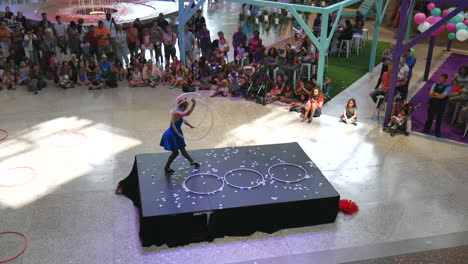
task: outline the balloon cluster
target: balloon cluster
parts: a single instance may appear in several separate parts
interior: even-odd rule
[[[455,16],[448,21],[445,26],[441,26],[430,35],[436,36],[442,33],[446,29],[448,33],[448,38],[452,40],[456,38],[456,39],[460,41],[464,41],[468,39],[468,12],[465,13],[461,12]],[[427,8],[430,12],[431,16],[427,17],[425,13],[419,13],[415,14],[414,19],[415,23],[419,25],[417,29],[421,32],[424,32],[434,25],[436,23],[442,19],[442,17],[446,16],[455,10],[455,7],[450,8],[442,11],[441,9],[436,7],[435,3],[428,3]]]

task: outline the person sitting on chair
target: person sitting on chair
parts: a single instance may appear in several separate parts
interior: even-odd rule
[[[382,80],[381,87],[372,91],[369,95],[374,102],[375,103],[377,103],[377,97],[380,95],[384,95],[386,98],[386,95],[388,92],[390,88],[391,76],[391,74],[393,70],[393,66],[391,65],[388,66],[388,71],[384,72],[382,76]],[[383,100],[381,100],[377,106],[378,109],[383,102]]]

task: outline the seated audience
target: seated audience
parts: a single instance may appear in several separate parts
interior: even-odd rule
[[[356,102],[354,98],[350,98],[352,99],[349,99],[345,108],[340,118],[340,121],[345,123],[346,124],[350,124],[357,125],[357,107]]]

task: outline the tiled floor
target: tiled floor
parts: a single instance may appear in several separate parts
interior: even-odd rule
[[[333,252],[344,249],[394,243],[398,246],[391,253],[395,255],[421,250],[416,244],[403,244],[405,240],[439,236],[437,248],[464,245],[466,240],[453,240],[449,235],[468,232],[468,166],[465,162],[468,150],[465,145],[418,134],[392,137],[381,131],[374,115],[374,107],[367,95],[373,88],[379,69],[376,69],[325,105],[323,115],[311,124],[300,123],[297,115],[283,111],[281,107],[270,105],[265,107],[241,100],[233,101],[226,98],[206,98],[214,110],[215,120],[213,131],[205,139],[189,143],[189,149],[209,148],[298,141],[342,196],[357,201],[361,211],[351,218],[340,214],[335,224],[284,230],[271,235],[259,233],[249,237],[230,237],[216,240],[212,243],[199,243],[180,248],[155,247],[141,248],[138,238],[138,220],[136,211],[129,199],[112,194],[116,184],[130,172],[134,154],[163,151],[159,146],[159,139],[169,122],[169,112],[179,91],[170,91],[167,87],[147,88],[130,88],[124,84],[113,90],[91,91],[81,88],[66,90],[50,87],[38,95],[30,94],[23,90],[0,92],[0,129],[6,129],[11,134],[7,140],[0,142],[0,170],[21,166],[31,166],[37,170],[39,176],[23,186],[11,188],[0,188],[0,232],[6,230],[24,232],[31,240],[26,254],[9,263],[37,264],[41,263],[231,263],[264,259],[323,251]],[[86,135],[85,143],[75,148],[56,148],[51,143],[55,136],[64,131],[78,131]],[[336,121],[349,97],[357,98],[360,122],[357,127],[344,125]],[[19,237],[0,235],[0,261],[18,251],[22,245]],[[417,45],[418,62],[413,82],[417,85],[423,68],[425,44]],[[435,52],[434,70],[441,64],[448,54],[438,47]],[[384,29],[382,39],[391,40],[393,35]],[[352,261],[369,258],[356,252]],[[383,249],[371,257],[389,256]],[[306,263],[321,263],[306,256]]]

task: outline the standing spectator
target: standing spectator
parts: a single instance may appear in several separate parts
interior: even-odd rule
[[[5,22],[9,22],[12,18],[14,15],[13,11],[12,13],[9,6],[6,6],[5,9],[3,17],[2,17]]]
[[[228,53],[230,49],[228,40],[226,39],[223,32],[219,30],[218,35],[218,39],[213,43],[216,45],[214,45],[218,52],[218,58],[227,57],[227,53]]]
[[[382,77],[383,73],[387,71],[390,64],[391,66],[392,62],[393,56],[394,47],[395,49],[395,44],[391,44],[390,48],[385,50],[384,51],[381,57],[382,65],[382,67],[378,81],[375,87],[375,89],[378,89],[380,86],[382,79]]]
[[[313,22],[313,33],[316,37],[320,35],[322,19],[322,14],[320,13],[318,13]]]
[[[26,31],[26,35],[24,37],[24,46],[26,57],[28,57],[32,63],[36,63],[38,62],[38,58],[33,44],[35,40],[36,42],[37,40],[37,38],[35,34],[33,34],[31,29],[29,29]]]
[[[52,23],[48,20],[48,16],[45,12],[41,14],[42,18],[43,19],[39,22],[38,27],[42,27],[42,28],[46,29],[45,25],[47,25],[48,28],[51,28],[52,27]]]
[[[410,50],[406,50],[403,56],[405,58],[405,62],[409,69],[409,70],[406,83],[405,86],[405,90],[408,91],[409,84],[412,77],[412,71],[415,64],[415,58],[411,55],[411,51]]]
[[[361,33],[364,26],[365,20],[364,16],[358,9],[356,12],[356,15],[354,19],[355,25],[354,23],[355,32],[360,33]]]
[[[17,15],[14,20],[18,23],[20,23],[22,28],[25,29],[28,27],[27,24],[27,19],[23,14],[21,11],[17,11]]]
[[[70,51],[71,54],[74,54],[77,55],[80,59],[81,55],[80,38],[77,26],[75,22],[73,21],[71,21],[67,31],[68,40],[68,44]]]
[[[383,73],[382,77],[382,81],[381,86],[379,89],[374,89],[369,95],[374,102],[375,103],[377,103],[377,96],[382,95],[386,96],[389,90],[390,90],[391,74],[393,70],[393,66],[391,65],[390,64],[387,71]],[[381,103],[383,103],[383,101],[380,101],[379,105],[377,105],[377,108],[379,108]]]
[[[57,44],[57,40],[55,36],[53,35],[52,30],[53,29],[47,29],[46,31],[45,29],[45,34],[42,43],[42,50],[47,54],[44,54],[44,57],[48,57],[46,56],[51,54],[49,53],[55,52]]]
[[[192,62],[194,59],[194,53],[195,41],[195,37],[193,33],[189,31],[188,25],[185,25],[184,29],[185,31],[185,51],[186,61],[188,58],[188,61]]]
[[[176,52],[175,45],[177,42],[177,37],[175,33],[173,33],[171,27],[167,27],[166,29],[166,33],[163,35],[163,39],[165,56],[165,63],[168,64],[170,63],[170,58],[171,58],[176,55]]]
[[[247,36],[246,35],[243,31],[243,29],[241,25],[238,26],[238,31],[233,34],[233,39],[232,43],[234,51],[234,58],[236,58],[238,54],[238,48],[245,49],[247,40]],[[236,63],[238,63],[237,60]]]
[[[14,30],[12,33],[11,45],[11,49],[14,49],[16,53],[17,58],[15,59],[19,60],[22,60],[25,56],[24,47],[24,43],[23,33],[21,32],[20,25],[16,25]]]
[[[12,33],[10,29],[7,27],[5,22],[0,22],[0,61],[2,61],[6,59],[9,55],[10,46],[12,37]]]
[[[83,26],[84,20],[85,19],[79,18],[77,22],[78,22],[77,28],[78,34],[79,32],[80,41],[83,41],[87,33],[87,31],[85,27]]]
[[[204,24],[205,26],[206,22],[204,16],[203,18],[202,12],[199,8],[196,12],[195,19],[194,17],[195,35],[196,37],[199,41],[199,33],[202,29]]]
[[[134,26],[137,30],[137,35],[139,42],[140,43],[141,43],[143,32],[143,26],[144,26],[140,20],[138,17],[137,20],[136,18],[133,24],[133,28]]]
[[[249,61],[252,62],[253,57],[255,52],[256,52],[258,47],[263,47],[262,40],[259,36],[259,31],[255,31],[253,32],[253,36],[249,41],[248,47],[249,55]]]
[[[199,46],[201,50],[202,54],[203,57],[208,58],[210,57],[211,49],[211,42],[210,31],[207,29],[206,24],[203,24],[201,29],[198,35],[199,42]]]
[[[136,56],[138,52],[138,41],[139,43],[138,36],[138,32],[133,23],[130,23],[129,27],[127,31],[127,39],[129,51],[131,56]]]
[[[88,30],[87,37],[87,39],[89,43],[90,57],[92,57],[97,54],[97,49],[98,45],[97,42],[97,38],[94,33],[95,28],[94,25],[91,25]]]
[[[168,21],[164,18],[164,14],[163,13],[159,13],[159,15],[157,19],[156,20],[158,26],[165,32],[166,32],[166,30],[169,25]]]
[[[118,60],[122,62],[125,61],[125,65],[126,67],[129,63],[127,43],[127,33],[122,29],[122,25],[120,23],[118,26],[117,24],[116,35],[116,45],[117,49],[116,53],[117,59]]]
[[[54,30],[57,38],[57,47],[58,47],[57,51],[57,55],[61,58],[61,54],[67,55],[67,24],[63,23],[60,16],[56,16],[56,19],[57,23],[53,25]],[[61,62],[64,59],[60,59]]]
[[[438,82],[434,84],[431,88],[429,95],[430,99],[429,102],[428,113],[428,117],[423,130],[422,129],[422,133],[429,133],[431,127],[433,122],[434,117],[435,115],[436,121],[435,133],[436,137],[441,137],[441,129],[443,112],[444,112],[448,97],[447,96],[450,92],[451,87],[446,83],[448,76],[445,72],[440,77]]]
[[[106,55],[109,54],[110,50],[110,32],[108,28],[104,26],[104,22],[100,21],[98,23],[98,28],[95,28],[93,34],[97,41],[97,56],[100,57],[104,54]]]
[[[116,40],[116,31],[117,25],[115,21],[112,17],[111,13],[107,12],[106,14],[106,18],[103,22],[104,26],[108,28],[110,32],[110,43],[112,50],[112,51],[115,55],[117,51]]]
[[[400,67],[397,77],[398,75],[396,91],[400,93],[400,95],[405,101],[408,93],[408,89],[406,85],[409,72],[409,68],[405,61],[405,58],[401,57],[400,60]]]
[[[164,33],[161,28],[157,25],[156,21],[154,21],[153,24],[152,31],[151,29],[153,40],[153,46],[155,53],[155,62],[158,64],[162,64],[163,62],[162,49],[162,45],[163,35]]]
[[[148,29],[144,29],[144,32],[142,38],[141,47],[141,51],[144,55],[145,57],[146,51],[147,50],[151,51],[150,52],[150,57],[152,61],[154,58],[154,53],[153,40],[151,35]]]

